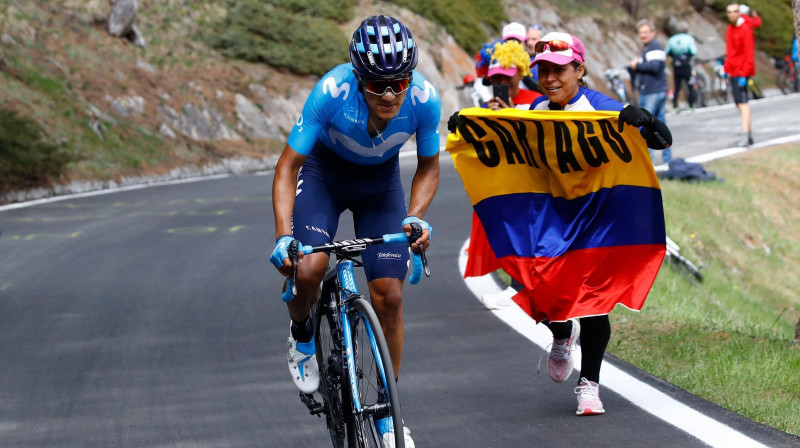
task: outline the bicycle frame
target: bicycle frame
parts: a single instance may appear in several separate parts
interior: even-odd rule
[[[358,393],[357,375],[354,356],[350,318],[350,307],[348,298],[358,294],[358,289],[355,280],[354,261],[347,259],[337,261],[337,275],[339,282],[337,301],[337,306],[343,331],[349,383],[354,408],[357,413],[364,412]],[[372,352],[378,362],[381,379],[385,384],[387,380],[381,357],[373,331],[369,323],[365,322],[368,332]]]
[[[306,255],[319,252],[334,253],[337,265],[322,278],[322,289],[315,314],[316,354],[321,370],[320,392],[324,403],[317,402],[312,395],[300,393],[301,400],[313,415],[326,414],[326,423],[336,448],[346,441],[349,447],[373,447],[381,444],[375,418],[393,417],[395,443],[401,447],[404,434],[396,386],[388,347],[377,316],[367,300],[358,291],[354,267],[364,265],[357,257],[370,245],[388,243],[408,243],[419,239],[424,234],[420,223],[411,223],[411,238],[404,233],[387,234],[380,237],[338,241],[316,246],[303,246],[295,240],[289,246],[287,250],[293,269],[282,298],[286,301],[292,300],[297,291],[295,284],[300,251]],[[418,282],[423,274],[430,275],[424,251],[413,255],[412,284]],[[365,378],[371,378],[378,383],[365,382]],[[323,321],[328,328],[322,329]]]
[[[621,69],[607,69],[604,74],[608,86],[614,94],[616,94],[620,101],[624,104],[632,102],[631,94],[629,94],[624,82]]]

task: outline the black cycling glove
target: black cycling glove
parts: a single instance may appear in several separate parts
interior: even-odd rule
[[[657,119],[648,111],[644,109],[630,105],[628,105],[619,114],[618,130],[622,132],[625,123],[640,128],[640,133],[645,140],[649,148],[658,150],[669,148],[672,144],[672,135],[665,123]]]
[[[455,132],[457,127],[458,116],[460,111],[456,111],[449,117],[447,127],[449,132]]]
[[[623,132],[624,124],[627,124],[639,127],[652,125],[655,119],[651,113],[645,109],[630,105],[628,105],[621,111],[619,115],[618,128],[619,132]]]

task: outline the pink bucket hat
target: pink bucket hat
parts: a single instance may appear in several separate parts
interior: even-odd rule
[[[509,39],[515,39],[522,43],[526,41],[527,32],[525,26],[517,22],[512,22],[506,25],[505,25],[502,31],[502,40],[506,41]]]
[[[517,67],[513,65],[507,68],[503,68],[498,60],[493,60],[489,66],[488,70],[487,77],[491,77],[498,74],[507,76],[512,78],[517,72]]]
[[[541,47],[543,51],[537,53],[530,66],[531,68],[540,61],[548,61],[558,65],[565,65],[577,60],[581,64],[585,63],[585,47],[580,39],[568,33],[556,32],[550,32],[541,39],[537,44],[537,50]],[[557,46],[564,45],[567,47],[559,51]]]

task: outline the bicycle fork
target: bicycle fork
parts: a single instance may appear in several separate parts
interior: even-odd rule
[[[353,345],[352,330],[350,319],[350,304],[348,300],[344,300],[340,306],[339,314],[341,318],[341,322],[344,335],[345,350],[348,376],[353,403],[353,407],[356,413],[364,413],[368,415],[373,415],[381,412],[390,407],[388,404],[378,404],[364,408],[360,400],[358,386],[358,374],[355,362],[355,349]],[[341,282],[342,290],[347,292],[348,297],[359,297],[357,286],[354,279],[353,262],[349,260],[345,260],[337,264],[339,278]],[[381,384],[386,384],[387,379],[382,360],[373,331],[368,320],[363,320],[369,339],[370,347],[378,368]]]

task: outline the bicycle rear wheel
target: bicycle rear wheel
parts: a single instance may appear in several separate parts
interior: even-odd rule
[[[782,94],[787,94],[791,92],[791,91],[788,85],[788,75],[787,70],[783,69],[778,72],[776,82]]]
[[[344,362],[344,356],[342,346],[342,332],[335,304],[335,297],[331,292],[323,290],[322,297],[314,306],[312,313],[314,317],[316,356],[320,371],[320,383],[319,392],[322,396],[326,423],[334,448],[345,448],[346,432],[343,410],[345,405],[349,407],[349,387],[345,387]]]
[[[707,106],[707,88],[704,79],[700,77],[696,77],[694,88],[695,94],[695,101],[696,107],[702,108]]]
[[[751,79],[748,82],[748,88],[750,91],[753,97],[753,99],[760,99],[764,98],[764,96],[759,86]]]
[[[356,443],[350,445],[361,448],[383,448],[381,437],[376,426],[376,420],[392,416],[394,425],[395,447],[404,447],[404,434],[398,394],[390,354],[378,318],[368,301],[362,297],[354,300],[351,306],[351,327],[357,388],[357,396],[363,412],[358,413],[353,409],[352,428]]]

